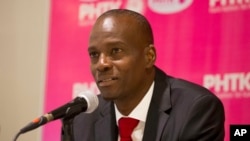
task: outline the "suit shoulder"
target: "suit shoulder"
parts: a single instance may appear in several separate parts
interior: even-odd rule
[[[198,84],[194,83],[193,82],[178,78],[175,78],[171,77],[169,81],[171,89],[174,91],[178,91],[182,93],[189,93],[190,95],[194,94],[195,95],[214,95],[211,91],[204,87]]]

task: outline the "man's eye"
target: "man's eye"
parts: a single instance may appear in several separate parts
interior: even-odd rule
[[[89,56],[92,58],[95,58],[99,56],[99,53],[97,52],[89,52]]]
[[[118,53],[122,51],[120,48],[113,48],[112,50],[112,54],[114,54]]]

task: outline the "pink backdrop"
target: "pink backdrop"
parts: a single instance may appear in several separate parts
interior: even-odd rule
[[[139,12],[146,16],[152,25],[155,38],[155,43],[158,55],[156,64],[167,73],[176,77],[180,77],[202,85],[212,91],[222,100],[225,107],[226,115],[226,134],[225,141],[229,141],[229,124],[250,124],[250,114],[249,110],[250,104],[250,7],[250,0],[207,0],[203,1],[193,0],[93,0],[51,0],[50,27],[48,49],[47,74],[44,112],[50,111],[69,101],[81,90],[90,90],[97,94],[98,92],[90,72],[87,48],[88,37],[92,24],[101,13],[107,10],[115,8],[125,8],[134,10]],[[59,120],[44,126],[42,140],[45,141],[59,141],[61,124]]]

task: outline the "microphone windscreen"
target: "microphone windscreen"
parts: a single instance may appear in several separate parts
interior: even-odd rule
[[[86,102],[87,100],[87,111],[86,109],[85,113],[91,113],[97,108],[99,103],[97,95],[94,94],[88,91],[83,91],[85,92],[80,92],[78,95],[78,97],[82,97],[85,98]]]

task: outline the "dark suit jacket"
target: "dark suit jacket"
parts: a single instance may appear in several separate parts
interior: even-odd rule
[[[224,109],[220,100],[214,95],[206,89],[197,85],[181,79],[177,79],[167,75],[156,67],[155,85],[152,98],[149,109],[144,132],[143,141],[223,141],[224,137]],[[74,141],[117,141],[118,127],[117,129],[114,106],[113,102],[104,100],[100,95],[99,98],[99,105],[96,111],[90,114],[82,113],[74,118],[73,127]]]

